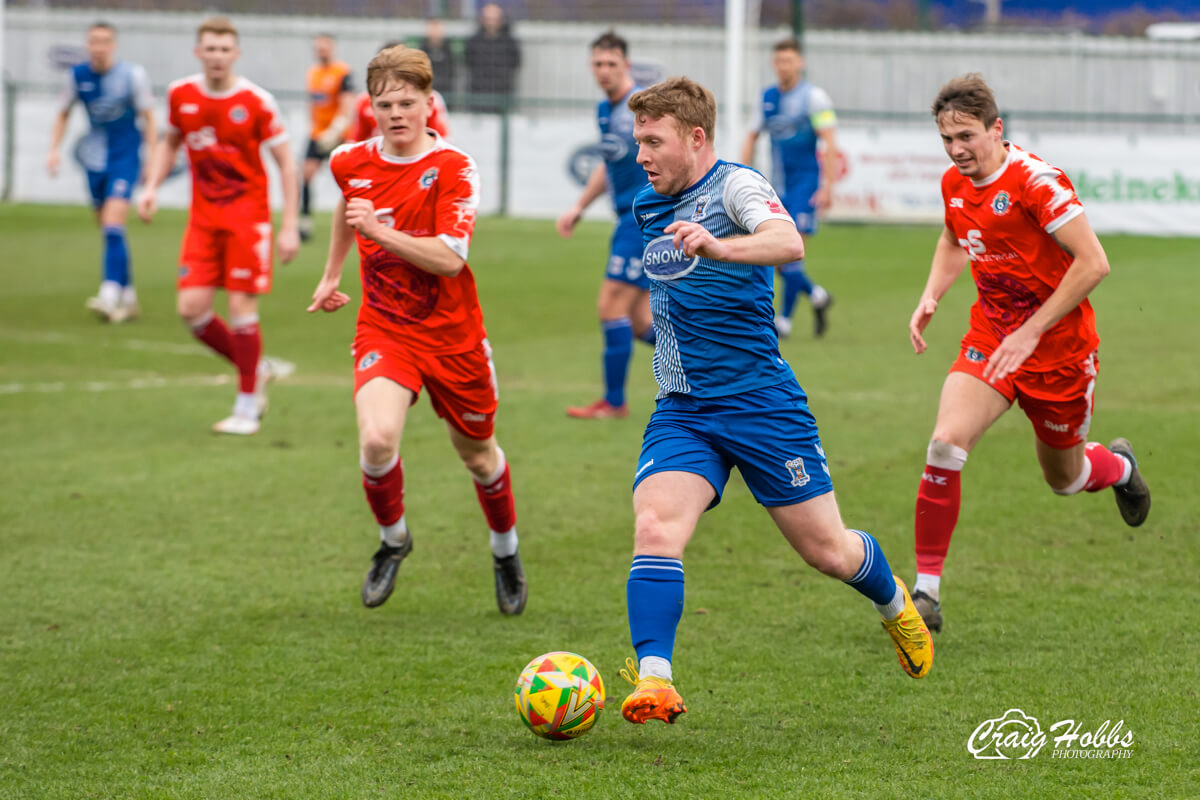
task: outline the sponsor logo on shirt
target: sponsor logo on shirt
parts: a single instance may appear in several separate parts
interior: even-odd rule
[[[950,199],[949,207],[954,208],[964,208],[964,199],[959,197],[955,197]]]
[[[199,106],[195,103],[183,103],[180,107],[180,114],[195,114],[199,112]]]
[[[652,240],[646,245],[643,256],[643,266],[646,273],[651,279],[668,281],[684,277],[695,269],[699,262],[699,256],[686,256],[684,251],[675,247],[672,234],[664,234]]]
[[[775,214],[785,214],[787,213],[781,203],[775,199],[767,199],[766,204],[769,211]]]
[[[427,170],[419,179],[419,185],[422,190],[428,190],[433,185],[437,178],[438,174],[438,168],[434,167]]]
[[[991,205],[994,215],[1001,216],[1007,214],[1011,207],[1011,199],[1009,195],[1006,191],[1000,191],[993,199]]]
[[[372,179],[361,179],[353,178],[348,181],[349,186],[352,188],[369,188],[372,184]]]

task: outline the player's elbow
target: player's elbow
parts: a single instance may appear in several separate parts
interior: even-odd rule
[[[453,278],[460,274],[463,269],[466,265],[466,261],[454,254],[451,255],[441,260],[435,266],[435,270],[438,275],[449,278]]]
[[[790,263],[796,261],[803,260],[805,256],[805,250],[803,238],[798,231],[790,231],[788,240],[785,244],[788,253],[781,263]]]

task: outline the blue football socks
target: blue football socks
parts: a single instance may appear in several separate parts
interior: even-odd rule
[[[889,565],[876,540],[869,534],[863,531],[852,531],[861,537],[865,548],[864,560],[857,573],[845,582],[864,595],[878,606],[889,606],[895,601],[898,588]]]
[[[642,555],[634,557],[627,584],[627,605],[631,640],[639,660],[649,656],[672,660],[676,629],[682,614],[684,598],[684,573],[680,559]]]
[[[780,271],[783,279],[783,292],[781,316],[789,318],[791,317],[799,295],[812,295],[813,285],[806,273],[803,259],[783,266]]]
[[[130,285],[131,281],[128,250],[124,226],[118,225],[104,225],[103,230],[105,244],[103,262],[103,279],[123,287]]]
[[[605,400],[614,407],[624,406],[625,402],[625,385],[629,362],[633,348],[633,334],[632,321],[627,317],[602,322],[604,337],[603,367],[605,386]]]

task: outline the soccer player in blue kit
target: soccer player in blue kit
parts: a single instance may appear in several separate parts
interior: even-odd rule
[[[603,160],[593,171],[577,203],[561,215],[555,224],[559,234],[565,238],[570,236],[588,206],[607,191],[611,191],[618,222],[613,234],[605,279],[597,302],[604,339],[603,364],[605,395],[588,406],[568,407],[567,413],[570,417],[596,419],[625,417],[628,413],[625,397],[625,384],[635,338],[652,344],[654,340],[648,299],[649,281],[642,270],[642,236],[631,210],[633,198],[647,183],[645,172],[636,162],[637,146],[633,138],[633,118],[627,106],[628,99],[638,89],[631,76],[625,40],[609,30],[591,44],[591,67],[597,83],[606,96],[597,109]]]
[[[647,426],[634,480],[635,545],[626,591],[630,633],[639,661],[621,672],[636,687],[621,706],[624,718],[638,724],[654,719],[671,723],[687,709],[673,685],[672,656],[684,598],[683,552],[703,512],[717,504],[733,466],[787,540],[811,566],[850,585],[875,603],[905,672],[916,679],[926,676],[932,666],[933,642],[903,583],[895,578],[876,540],[864,531],[847,529],[841,519],[816,424],[794,374],[779,352],[772,307],[773,266],[802,258],[804,245],[793,221],[764,177],[750,168],[718,160],[712,146],[717,107],[710,91],[686,78],[672,78],[631,96],[639,158],[651,184],[638,194],[632,206],[645,238],[643,265],[651,280],[651,306],[657,336],[653,372],[660,386],[656,408]]]
[[[149,153],[157,137],[153,108],[153,96],[145,70],[139,65],[116,59],[116,30],[110,23],[96,22],[86,32],[89,60],[72,68],[67,89],[53,127],[46,167],[52,177],[57,174],[61,161],[60,149],[71,109],[77,100],[86,108],[91,130],[80,143],[75,154],[86,172],[95,211],[104,236],[103,278],[98,295],[88,300],[86,306],[110,322],[123,322],[138,316],[137,298],[131,275],[129,250],[126,238],[126,224],[132,192],[140,177],[142,143]]]
[[[830,206],[833,184],[838,176],[838,154],[835,137],[836,115],[827,92],[803,80],[804,60],[798,40],[791,38],[777,43],[773,48],[772,63],[779,83],[764,90],[759,116],[743,146],[742,163],[752,165],[758,136],[763,130],[769,134],[772,154],[772,183],[805,238],[816,233],[819,214]],[[827,313],[833,297],[809,278],[802,258],[779,268],[783,283],[783,299],[775,322],[779,335],[786,338],[792,331],[792,316],[798,296],[808,295],[813,309],[815,336],[822,337],[827,327]],[[818,141],[824,148],[818,158]]]

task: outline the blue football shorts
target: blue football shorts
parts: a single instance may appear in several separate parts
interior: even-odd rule
[[[815,234],[818,228],[818,220],[816,210],[812,203],[812,198],[818,188],[817,182],[806,182],[790,187],[781,199],[785,207],[793,219],[799,232],[807,236]]]
[[[642,232],[631,213],[620,217],[614,231],[611,242],[610,253],[606,268],[606,279],[613,280],[633,285],[643,290],[650,290],[650,280],[643,270],[643,241]]]
[[[110,198],[129,201],[140,173],[140,164],[135,160],[128,162],[114,164],[101,171],[87,171],[88,187],[95,207],[99,208]]]
[[[756,500],[766,508],[797,504],[832,491],[832,483],[815,420],[807,405],[807,397],[797,382],[791,381],[732,396],[705,399],[673,394],[660,399],[647,425],[634,482],[634,489],[649,476],[660,472],[679,471],[700,475],[710,483],[717,494],[709,508],[717,506],[732,468],[736,467]]]

